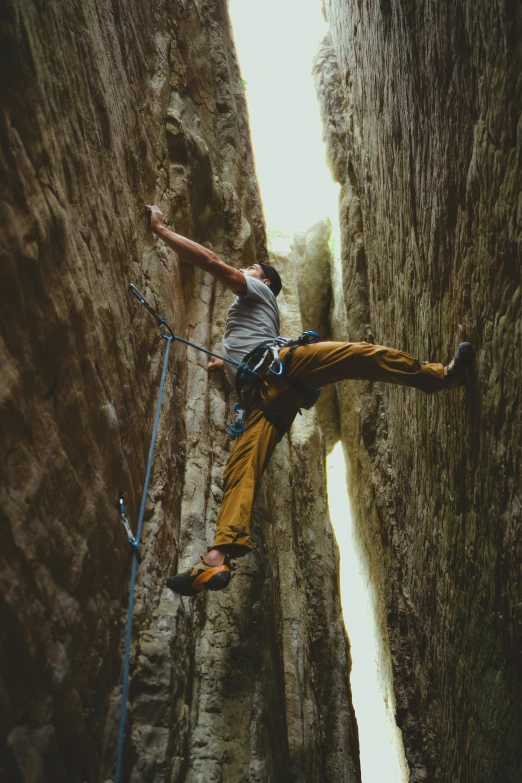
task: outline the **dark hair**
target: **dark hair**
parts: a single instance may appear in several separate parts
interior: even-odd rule
[[[270,289],[276,298],[280,292],[282,288],[282,284],[281,279],[278,273],[275,268],[270,265],[265,263],[261,263],[260,265],[262,268],[266,278],[270,281]]]

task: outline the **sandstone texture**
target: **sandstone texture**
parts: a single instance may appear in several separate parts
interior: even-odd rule
[[[217,349],[231,295],[182,263],[147,231],[142,205],[157,202],[174,229],[212,247],[223,260],[238,266],[268,259],[265,231],[249,139],[246,106],[224,0],[171,0],[167,3],[109,0],[76,4],[8,0],[0,14],[1,115],[0,286],[1,361],[0,424],[2,430],[0,560],[0,781],[33,783],[113,780],[123,642],[131,554],[117,514],[118,492],[125,492],[128,517],[136,524],[164,347],[153,319],[127,292],[131,279],[178,333]],[[359,781],[357,732],[350,702],[348,647],[340,616],[336,549],[325,508],[324,445],[314,412],[307,413],[278,448],[260,492],[254,516],[256,554],[242,560],[226,593],[182,601],[164,588],[165,576],[194,562],[212,541],[223,467],[231,446],[224,432],[234,398],[223,377],[207,375],[205,358],[178,343],[173,346],[146,514],[134,626],[124,780],[184,782],[296,781],[330,783]],[[286,275],[283,296],[285,327],[292,333],[302,329],[291,266],[284,253],[277,260]]]
[[[330,33],[318,53],[314,69],[331,169],[341,186],[342,269],[333,275],[329,329],[332,336],[396,346],[426,360],[447,362],[460,339],[470,339],[476,350],[476,368],[466,387],[431,398],[404,388],[358,382],[337,387],[336,412],[348,462],[348,479],[354,513],[386,615],[385,627],[393,657],[398,724],[402,730],[412,781],[430,780],[457,783],[515,783],[521,780],[522,670],[521,374],[522,360],[520,288],[521,255],[522,65],[522,7],[514,2],[384,2],[324,0]]]

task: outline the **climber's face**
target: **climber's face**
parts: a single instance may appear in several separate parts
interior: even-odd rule
[[[254,264],[246,268],[241,268],[239,271],[243,273],[244,275],[257,278],[266,284],[270,286],[270,282],[266,276],[263,269],[260,264]]]

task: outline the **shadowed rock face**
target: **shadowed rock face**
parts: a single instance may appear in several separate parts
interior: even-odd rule
[[[341,184],[342,280],[334,288],[330,332],[401,348],[421,358],[446,362],[463,334],[476,349],[476,372],[465,389],[430,398],[406,389],[359,383],[353,392],[338,391],[338,415],[349,466],[349,487],[361,535],[366,542],[374,577],[385,602],[394,665],[398,723],[402,729],[413,780],[518,782],[522,776],[520,749],[522,649],[521,576],[522,548],[520,467],[521,407],[520,209],[522,13],[519,3],[342,2],[327,0],[324,4],[331,31],[318,56],[315,70],[332,170]]]
[[[218,348],[231,294],[215,289],[211,280],[182,265],[146,230],[142,204],[157,202],[171,227],[211,246],[226,261],[238,266],[266,260],[265,230],[252,161],[245,104],[224,1],[45,3],[4,3],[0,32],[1,100],[1,392],[0,425],[2,432],[1,495],[0,781],[70,782],[112,779],[119,706],[123,627],[131,556],[116,509],[118,491],[125,491],[127,511],[135,527],[164,347],[153,320],[127,291],[131,279],[179,334]],[[313,412],[308,414],[279,446],[253,514],[256,554],[242,560],[228,592],[183,602],[163,587],[166,576],[196,559],[212,541],[222,472],[230,447],[224,431],[233,398],[223,379],[207,376],[205,358],[174,343],[146,512],[135,616],[125,778],[134,781],[358,781],[357,738],[348,685],[349,655],[340,616],[336,549],[326,512],[323,445]],[[284,309],[290,331],[301,330],[292,271],[281,258],[285,276]]]

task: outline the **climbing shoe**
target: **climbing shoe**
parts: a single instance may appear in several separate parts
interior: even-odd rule
[[[468,371],[471,367],[473,363],[473,349],[471,343],[462,341],[459,345],[455,356],[445,369],[449,389],[464,385],[466,381]]]
[[[166,582],[167,587],[178,594],[186,596],[194,596],[205,590],[217,591],[227,587],[231,578],[231,557],[227,553],[223,564],[218,566],[211,566],[206,563],[203,556],[200,557],[200,561],[186,571],[173,577],[169,577]]]

